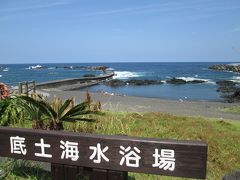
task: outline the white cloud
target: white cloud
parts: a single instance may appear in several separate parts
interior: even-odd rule
[[[223,13],[227,11],[237,10],[240,9],[240,6],[228,3],[215,2],[210,4],[209,6],[206,6],[207,2],[209,2],[209,0],[184,0],[186,1],[180,0],[182,1],[168,1],[165,3],[152,4],[148,5],[140,6],[127,7],[112,9],[108,9],[100,11],[96,11],[90,12],[85,14],[85,16],[95,16],[120,14],[124,14],[135,13],[135,14],[150,13],[179,13],[191,11],[202,15],[211,17],[213,15],[211,14],[216,14]]]
[[[42,1],[39,3],[32,4],[28,5],[29,3],[21,5],[23,6],[17,7],[9,7],[0,9],[0,12],[11,12],[9,13],[15,12],[31,10],[37,9],[48,8],[64,5],[68,4],[72,1],[68,0],[68,1],[63,0],[61,1]]]
[[[148,9],[154,6],[152,5],[149,5],[145,6],[131,7],[127,8],[113,9],[109,10],[97,11],[84,14],[87,16],[91,16],[106,15],[118,14],[122,13],[126,13],[136,11]]]

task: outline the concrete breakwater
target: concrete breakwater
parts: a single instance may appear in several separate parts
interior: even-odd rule
[[[235,72],[240,73],[240,64],[236,63],[237,64],[217,64],[209,67],[209,69],[214,70],[220,71],[224,71]]]
[[[76,90],[81,88],[90,86],[98,84],[101,82],[111,79],[115,75],[114,71],[105,71],[103,75],[98,76],[94,77],[85,77],[66,79],[58,80],[45,82],[36,84],[36,89],[56,89],[64,91],[65,90]]]

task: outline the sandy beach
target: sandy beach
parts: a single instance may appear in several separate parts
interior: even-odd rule
[[[160,112],[169,113],[174,115],[187,116],[199,117],[218,118],[226,119],[231,120],[240,120],[240,114],[227,112],[222,111],[225,108],[229,108],[237,106],[235,105],[240,105],[240,103],[230,103],[218,102],[196,101],[187,101],[169,100],[154,98],[150,98],[127,96],[120,96],[108,94],[98,93],[90,93],[94,101],[100,101],[104,110],[116,111],[139,112]],[[71,97],[75,97],[76,102],[80,102],[84,100],[86,92],[76,91],[64,91],[46,90],[41,91],[46,95],[49,95],[50,97],[57,96],[66,99]]]

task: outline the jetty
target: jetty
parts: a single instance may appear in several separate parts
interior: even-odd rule
[[[46,89],[52,89],[61,91],[65,91],[78,90],[82,88],[91,86],[96,85],[105,81],[112,79],[115,74],[114,71],[104,71],[103,70],[104,74],[94,77],[89,77],[71,78],[66,79],[51,81],[45,82],[36,84],[36,88],[37,90]]]
[[[9,93],[12,94],[24,94],[28,95],[29,94],[34,93],[38,90],[42,90],[67,91],[72,91],[91,86],[99,84],[112,79],[115,74],[113,70],[111,69],[108,70],[108,67],[102,66],[70,66],[68,67],[55,67],[57,68],[70,69],[89,70],[98,71],[102,71],[102,74],[101,74],[97,76],[90,74],[85,74],[83,77],[69,78],[44,82],[38,83],[35,81],[29,81],[19,82],[9,83],[5,84],[9,87]],[[32,68],[35,70],[35,69],[39,69],[50,68],[48,67],[41,68],[43,67],[37,64],[36,68]]]

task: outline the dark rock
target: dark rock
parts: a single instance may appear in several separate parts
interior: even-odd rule
[[[224,80],[220,81],[217,81],[216,84],[218,84],[220,86],[217,90],[217,92],[223,93],[221,95],[221,97],[226,101],[230,103],[235,102],[240,102],[240,90],[239,83],[234,82],[229,80]]]
[[[75,69],[90,70],[100,70],[104,71],[110,67],[104,66],[65,66],[61,68],[66,69]],[[57,67],[60,68],[62,67]]]
[[[205,83],[207,81],[201,80],[195,80],[191,81],[186,82],[188,83],[196,84],[201,83]]]
[[[95,70],[100,70],[104,71],[110,67],[104,66],[97,66],[92,68]]]
[[[128,85],[133,86],[149,85],[160,84],[164,83],[159,80],[137,80],[133,79],[133,80],[124,81],[116,79],[113,80],[111,80],[104,83],[106,85],[114,87],[121,86],[122,86]]]
[[[221,80],[223,81],[218,81],[215,83],[221,86],[234,86],[238,83],[228,80]]]
[[[240,102],[240,88],[238,88],[232,93],[225,93],[220,97],[223,97],[225,100],[226,101],[230,103],[236,102]]]
[[[195,84],[203,83],[207,82],[203,80],[198,80],[186,81],[182,79],[174,78],[171,79],[166,81],[167,83],[172,84],[183,84],[190,83]]]
[[[173,78],[171,79],[166,81],[167,83],[172,84],[185,84],[188,82],[182,79]]]
[[[63,69],[73,69],[73,67],[71,66],[64,66]]]
[[[239,102],[240,100],[240,88],[239,88],[231,95],[230,99],[234,100],[234,102]]]
[[[226,93],[231,93],[235,92],[238,88],[234,86],[220,86],[217,90],[217,92]]]
[[[121,86],[125,86],[126,84],[127,83],[121,80],[115,79],[113,80],[112,80],[104,82],[105,85],[115,87]]]
[[[87,69],[87,67],[81,66],[64,66],[63,69],[83,69],[83,70]]]
[[[140,86],[141,85],[152,85],[156,84],[160,84],[164,83],[159,80],[138,80],[132,79],[134,80],[130,80],[126,81],[127,84],[132,85]]]
[[[211,66],[210,65],[209,69],[220,71],[227,71],[236,72],[240,72],[240,65],[236,65],[222,64],[219,64]]]

